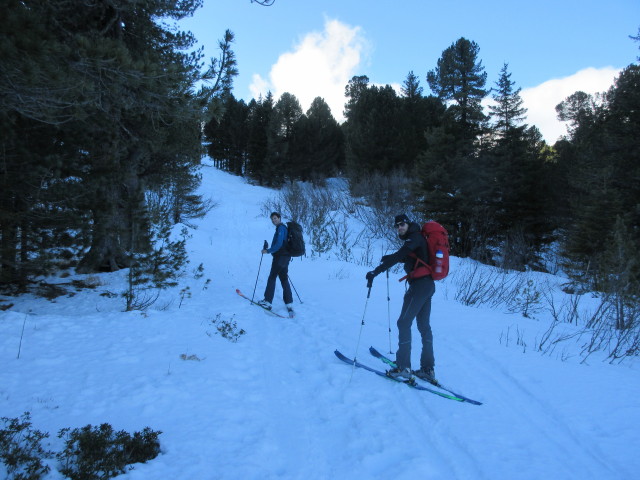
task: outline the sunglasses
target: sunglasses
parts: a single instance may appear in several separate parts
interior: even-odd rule
[[[400,222],[395,224],[395,228],[398,228],[406,225],[406,222]]]

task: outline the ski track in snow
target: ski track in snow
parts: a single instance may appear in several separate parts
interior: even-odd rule
[[[573,474],[583,479],[602,478],[603,471],[613,478],[624,478],[627,474],[622,471],[616,471],[609,466],[594,442],[585,442],[582,436],[573,432],[570,426],[566,425],[562,417],[556,410],[554,403],[553,392],[542,393],[530,388],[516,376],[510,373],[508,367],[496,360],[491,355],[487,355],[471,344],[466,344],[467,351],[471,351],[476,359],[481,358],[477,363],[478,373],[492,388],[493,398],[500,402],[495,408],[499,408],[504,421],[510,424],[512,429],[518,427],[532,437],[543,440],[542,444],[548,452],[535,450],[535,445],[527,447],[529,454],[536,457],[537,461],[553,465],[558,475],[563,478],[570,478]],[[538,478],[539,473],[533,471],[531,478]],[[583,456],[590,457],[591,462],[585,463]],[[593,470],[593,462],[597,462],[599,468]],[[497,397],[495,393],[503,394]]]
[[[405,287],[390,276],[391,318],[388,314],[386,278],[378,277],[367,302],[364,275],[369,268],[321,258],[293,260],[289,273],[304,303],[294,294],[296,318],[275,318],[234,294],[237,287],[251,298],[260,264],[255,299],[261,299],[272,257],[259,255],[263,239],[271,240],[273,229],[261,203],[275,193],[206,167],[202,189],[218,204],[189,239],[192,268],[202,262],[211,285],[185,277],[192,294],[181,303],[178,291],[166,292],[149,312],[122,313],[122,299],[101,297],[90,291],[52,301],[15,299],[16,307],[0,314],[0,416],[14,417],[30,410],[34,427],[51,432],[53,448],[62,444],[54,435],[61,428],[109,422],[117,429],[140,430],[146,426],[161,431],[162,454],[151,462],[137,466],[121,478],[146,480],[166,478],[192,480],[349,479],[431,480],[448,479],[631,479],[640,466],[636,458],[639,383],[635,367],[588,366],[556,361],[532,352],[523,353],[498,341],[501,330],[517,320],[502,313],[464,307],[444,297],[441,282],[433,302],[432,320],[438,377],[453,389],[485,403],[479,406],[451,401],[386,380],[370,372],[348,366],[333,356],[334,349],[377,369],[386,367],[367,352],[371,344],[384,353],[396,347],[395,315],[399,312]],[[232,344],[215,330],[218,321],[234,322],[247,332]],[[111,273],[100,290],[121,291],[124,283],[120,275]],[[20,361],[15,356],[23,320],[27,319]],[[419,359],[419,335],[414,327],[412,361]],[[285,312],[278,282],[274,310]],[[536,329],[541,325],[522,319],[523,328]],[[45,480],[62,479],[54,468]],[[599,394],[605,388],[617,395]]]

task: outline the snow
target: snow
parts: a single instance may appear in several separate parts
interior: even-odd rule
[[[637,361],[614,365],[596,359],[581,364],[576,347],[566,346],[562,355],[542,355],[533,347],[550,323],[547,315],[532,319],[484,307],[470,308],[455,301],[451,277],[438,283],[431,316],[439,380],[484,403],[480,406],[456,402],[409,388],[344,364],[333,355],[335,349],[375,368],[384,365],[367,353],[371,344],[385,354],[396,345],[395,321],[405,288],[391,272],[389,318],[385,275],[376,278],[368,302],[365,275],[367,268],[324,257],[294,259],[289,272],[303,303],[294,295],[297,316],[293,319],[274,318],[235,294],[236,287],[252,297],[264,239],[271,241],[273,227],[261,206],[275,191],[250,185],[241,179],[205,166],[202,192],[218,204],[192,233],[189,245],[191,264],[179,287],[165,292],[148,311],[123,312],[124,298],[105,294],[125,291],[125,272],[91,276],[102,283],[95,289],[84,289],[51,301],[26,295],[1,301],[15,305],[0,315],[0,416],[14,418],[30,411],[33,428],[50,432],[49,448],[60,452],[63,442],[56,437],[60,428],[110,423],[116,430],[137,431],[147,427],[160,431],[162,454],[120,477],[131,479],[461,479],[633,479],[640,468],[637,446],[640,439],[640,386]],[[217,333],[216,322],[233,323],[245,332],[234,342]],[[270,256],[262,261],[255,297],[260,300],[270,265]],[[413,360],[416,368],[420,345],[414,325]],[[273,308],[284,314],[279,282]],[[52,461],[48,480],[63,478]],[[193,272],[202,262],[205,276],[197,279]],[[67,284],[75,277],[48,279]],[[454,258],[454,270],[462,264]]]

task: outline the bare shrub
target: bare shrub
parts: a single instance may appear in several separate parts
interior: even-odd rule
[[[337,257],[347,260],[351,259],[351,248],[355,245],[355,241],[351,243],[351,234],[348,227],[346,211],[344,207],[344,199],[347,195],[346,187],[343,191],[338,185],[328,186],[316,185],[300,182],[291,182],[284,185],[274,198],[267,200],[263,206],[263,212],[279,211],[283,216],[301,224],[309,241],[311,255],[319,255],[329,252],[337,246]]]
[[[533,252],[533,248],[527,240],[522,228],[509,231],[506,236],[504,241],[501,246],[498,266],[505,270],[514,270],[523,271],[527,265],[531,262],[531,252]]]
[[[394,217],[399,214],[405,213],[411,217],[415,209],[411,192],[411,181],[402,171],[395,171],[386,175],[375,173],[361,177],[359,181],[350,184],[351,194],[354,198],[362,198],[365,202],[354,202],[350,206],[353,210],[353,214],[365,227],[373,238],[387,239],[394,246],[398,241],[395,230],[391,228]]]
[[[554,322],[561,323],[565,323],[578,325],[578,321],[580,317],[578,309],[582,295],[575,293],[565,296],[559,306],[557,305],[551,290],[549,287],[543,291],[543,296],[546,303],[548,312],[551,314]]]
[[[467,261],[462,267],[457,269],[451,276],[453,282],[457,288],[454,299],[468,306],[488,306],[492,308],[503,308],[512,313],[520,313],[524,316],[530,318],[541,309],[541,294],[533,280],[524,273],[509,273],[485,266],[476,261]]]
[[[544,354],[551,353],[560,343],[575,339],[582,339],[580,355],[583,362],[596,353],[602,353],[610,363],[618,363],[629,357],[640,355],[640,303],[631,299],[621,303],[620,298],[613,294],[601,294],[599,303],[592,312],[580,311],[579,306],[582,295],[578,293],[570,293],[558,307],[553,297],[548,291],[544,296],[547,304],[547,308],[553,319],[549,327],[540,340],[536,348]],[[581,327],[568,333],[558,332],[558,328],[563,324],[574,324]],[[620,322],[623,317],[624,323]]]
[[[309,199],[305,193],[302,182],[289,182],[280,189],[275,197],[268,199],[263,205],[262,210],[265,217],[272,212],[278,212],[282,215],[305,226],[307,223],[310,208]]]
[[[520,331],[519,327],[516,324],[515,339],[515,344],[523,349],[523,353],[526,353],[527,344],[524,338],[524,331]],[[509,347],[511,342],[511,326],[509,326],[506,331],[501,332],[499,339],[499,343],[503,344],[507,347]]]
[[[603,351],[611,363],[617,363],[622,361],[627,357],[638,356],[640,352],[640,306],[638,299],[623,301],[614,294],[604,294],[601,299],[601,303],[586,324],[583,334],[589,338],[582,346],[581,354],[584,361],[595,352]],[[621,324],[621,317],[625,319]]]

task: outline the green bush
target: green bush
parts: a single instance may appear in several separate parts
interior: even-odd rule
[[[65,438],[65,449],[56,456],[62,463],[61,473],[73,480],[91,480],[106,479],[114,477],[125,472],[127,466],[136,463],[143,463],[156,457],[160,451],[158,437],[162,432],[152,430],[147,427],[141,432],[135,432],[132,436],[124,431],[115,432],[110,424],[103,424],[98,427],[93,427],[89,425],[79,429],[62,429],[59,433],[58,438]]]
[[[245,330],[241,328],[238,328],[237,322],[234,319],[235,315],[228,320],[223,320],[220,313],[218,313],[215,318],[210,321],[211,325],[215,326],[217,332],[223,337],[234,343],[236,343],[242,335],[246,334]],[[211,336],[211,334],[207,331],[207,335]]]
[[[38,480],[50,470],[49,466],[43,464],[42,459],[52,456],[52,452],[45,450],[41,444],[42,440],[48,437],[48,433],[44,433],[31,428],[30,415],[27,411],[22,415],[22,420],[16,418],[10,419],[3,416],[0,420],[5,426],[0,430],[0,458],[6,470],[4,480]],[[0,474],[4,473],[0,465]]]

